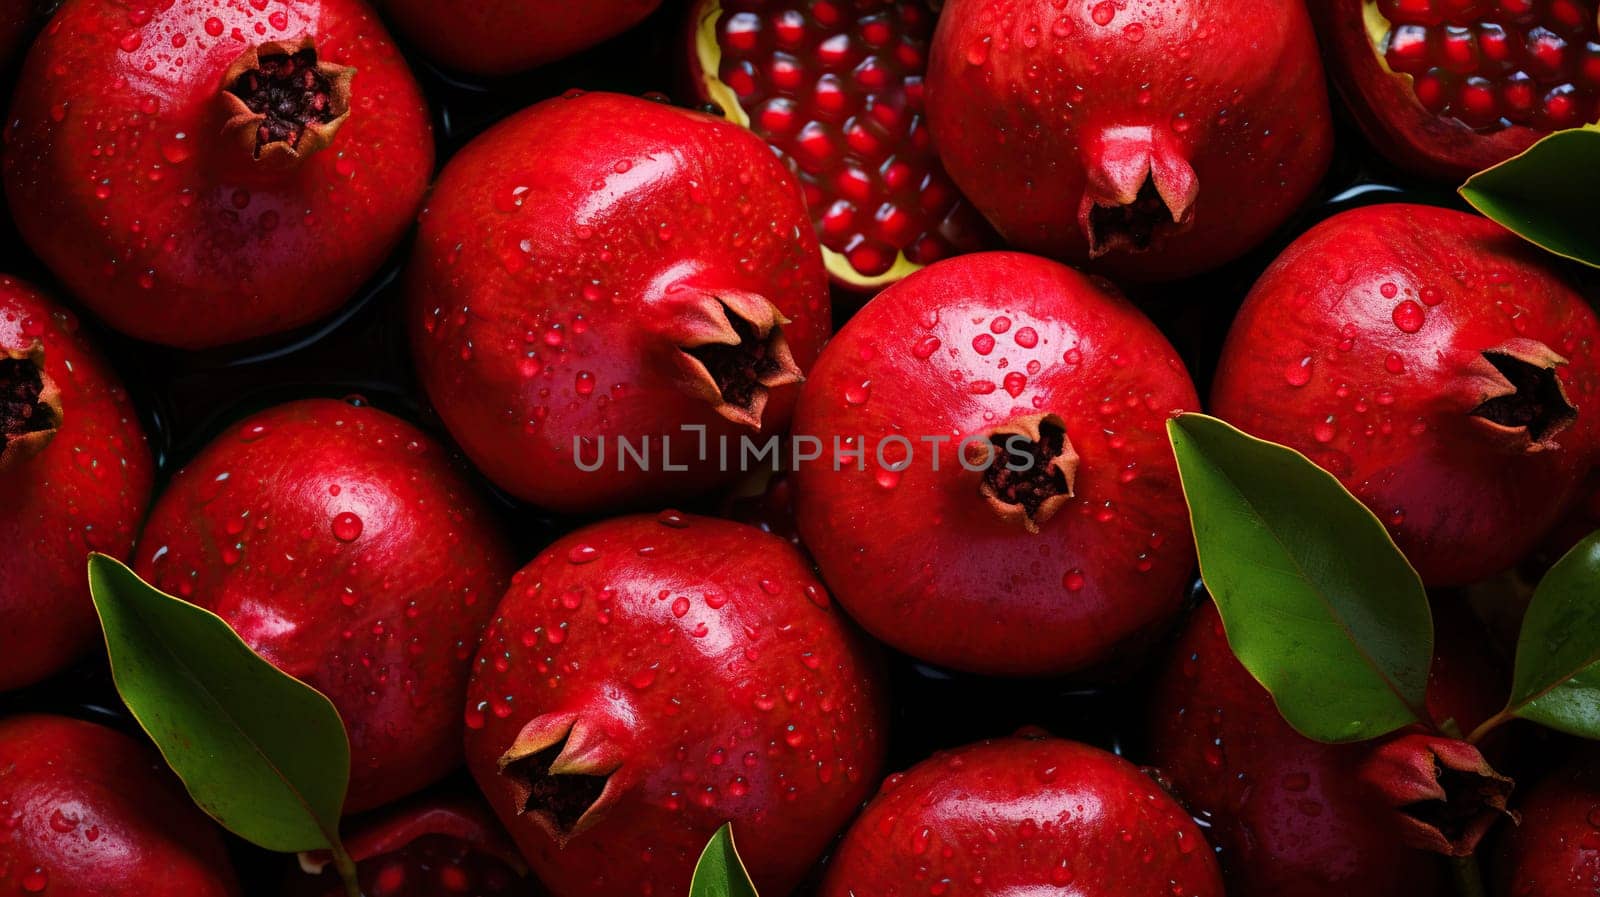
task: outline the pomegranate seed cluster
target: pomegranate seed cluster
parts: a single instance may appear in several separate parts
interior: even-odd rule
[[[1378,8],[1391,25],[1380,47],[1391,70],[1413,76],[1416,97],[1434,114],[1453,117],[1479,131],[1495,131],[1518,124],[1550,131],[1574,127],[1600,119],[1600,33],[1595,0],[1380,0]]]

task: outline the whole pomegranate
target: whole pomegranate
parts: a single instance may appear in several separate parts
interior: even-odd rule
[[[1600,410],[1593,406],[1600,380],[1593,354],[1600,343],[1600,323],[1586,302],[1537,251],[1489,220],[1449,210],[1407,205],[1380,205],[1341,213],[1306,232],[1262,275],[1239,312],[1221,357],[1211,400],[1217,414],[1254,435],[1290,446],[1335,475],[1387,525],[1399,546],[1430,587],[1479,581],[1515,564],[1559,521],[1600,452]]]
[[[949,0],[939,21],[926,78],[932,134],[952,178],[1012,246],[1076,262],[1094,259],[1097,267],[1132,280],[1173,279],[1218,266],[1258,245],[1311,195],[1329,164],[1332,140],[1326,89],[1309,18],[1301,0],[1146,0],[1136,3],[1042,0]]]
[[[191,803],[183,788],[151,747],[106,727],[60,716],[25,715],[0,720],[0,855],[0,893],[52,897],[234,897],[240,893],[218,829]]]
[[[1215,607],[1208,602],[1191,617],[1156,685],[1150,704],[1150,758],[1190,810],[1206,822],[1221,859],[1231,897],[1349,897],[1430,897],[1447,893],[1441,884],[1442,858],[1410,845],[1409,819],[1388,811],[1397,792],[1390,781],[1369,776],[1380,744],[1325,745],[1299,735],[1282,719],[1270,695],[1234,657]],[[1437,722],[1452,718],[1468,730],[1498,710],[1496,670],[1481,635],[1457,617],[1442,614],[1427,703]],[[1457,823],[1461,839],[1477,839],[1494,816],[1472,801],[1470,770],[1460,770],[1449,796],[1462,802],[1436,816],[1448,820],[1456,807],[1464,810]],[[1418,809],[1434,806],[1436,798],[1411,795]]]
[[[1157,782],[1127,761],[1093,747],[1054,738],[1016,737],[982,742],[941,753],[888,780],[845,837],[831,861],[820,897],[909,897],[931,893],[1000,895],[1071,894],[1075,897],[1123,897],[1127,895],[1223,896],[1216,860],[1199,827]]]
[[[1194,387],[1175,351],[1156,328],[1107,284],[1045,259],[1014,253],[979,253],[935,263],[886,290],[861,310],[829,345],[805,384],[794,430],[817,441],[809,462],[797,452],[793,499],[800,533],[839,600],[870,632],[904,652],[937,664],[994,675],[1044,675],[1102,666],[1160,627],[1178,610],[1194,563],[1188,516],[1164,426],[1169,415],[1198,407]]]
[[[958,193],[940,163],[925,122],[923,81],[936,15],[922,0],[781,0],[698,0],[692,19],[691,75],[703,101],[716,103],[729,119],[754,130],[777,149],[800,180],[831,277],[846,288],[869,292],[899,279],[919,267],[957,253],[980,250],[993,240],[979,213]]]
[[[419,790],[461,762],[459,707],[478,640],[515,565],[488,510],[437,444],[413,426],[373,408],[320,399],[293,402],[256,414],[229,428],[179,472],[156,503],[135,553],[137,573],[157,588],[214,611],[266,660],[328,695],[343,717],[352,745],[352,777],[345,809],[353,814]]]
[[[445,168],[425,209],[408,279],[413,343],[421,380],[444,421],[469,456],[497,484],[521,498],[561,512],[591,512],[700,493],[738,476],[738,465],[718,461],[723,444],[735,458],[744,436],[761,443],[787,426],[797,387],[831,328],[827,281],[798,185],[765,144],[750,132],[706,115],[620,95],[571,93],[511,116],[468,145]]]
[[[621,33],[639,23],[660,5],[661,0],[587,0],[578,4],[561,0],[455,0],[446,4],[433,0],[379,0],[379,5],[401,33],[428,55],[451,69],[478,75],[506,75],[552,62],[592,46]]]
[[[454,895],[477,897],[526,897],[530,892],[527,870],[515,848],[488,810],[477,800],[432,795],[381,811],[344,836],[345,847],[356,862],[362,894],[366,897],[434,897]],[[299,874],[291,874],[283,890],[284,897],[345,897],[347,892],[325,853],[301,854]]]
[[[478,656],[468,698],[466,751],[471,772],[539,877],[556,897],[685,897],[700,850],[719,826],[732,821],[743,859],[762,894],[789,894],[877,782],[884,756],[886,697],[876,654],[835,609],[804,558],[784,540],[737,523],[670,512],[621,518],[586,528],[558,541],[516,575]]]
[[[1530,790],[1519,803],[1522,819],[1520,826],[1504,826],[1495,859],[1496,897],[1593,897],[1600,882],[1600,852],[1596,852],[1600,795],[1600,759],[1592,749],[1582,749]]]
[[[1520,153],[1549,132],[1600,121],[1600,17],[1595,0],[1321,0],[1311,3],[1333,75],[1351,111],[1373,144],[1394,163],[1422,177],[1457,181]]]
[[[269,4],[234,0],[171,0],[155,4],[130,4],[121,0],[67,0],[36,42],[18,84],[5,136],[3,179],[17,225],[26,242],[94,313],[131,336],[185,348],[204,348],[283,331],[321,318],[341,305],[372,275],[411,223],[432,169],[433,147],[426,109],[410,72],[369,8],[359,0],[286,0]]]
[[[84,577],[88,552],[96,551],[127,559],[152,495],[152,457],[135,412],[118,379],[79,330],[78,318],[23,282],[0,275],[0,509],[0,664],[0,692],[32,684],[66,667],[94,642],[100,630]]]

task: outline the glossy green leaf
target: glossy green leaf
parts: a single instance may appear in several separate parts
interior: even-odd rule
[[[731,824],[726,824],[713,835],[698,861],[690,887],[690,897],[759,897],[737,852],[732,835]]]
[[[1507,707],[1510,713],[1580,737],[1600,740],[1600,531],[1578,544],[1551,569],[1538,586],[1524,619],[1517,651],[1511,699]]]
[[[1600,268],[1600,141],[1600,128],[1590,127],[1552,133],[1520,155],[1471,177],[1459,192],[1478,211],[1531,242],[1555,254]]]
[[[345,729],[335,708],[321,693],[282,672],[251,650],[219,616],[153,589],[119,561],[95,553],[89,561],[89,587],[104,630],[115,686],[130,710],[184,783],[195,802],[227,829],[264,848],[285,852],[337,848],[338,824],[349,778],[350,751]]]
[[[1307,737],[1330,743],[1372,739],[1418,721],[1422,717],[1433,642],[1432,619],[1422,584],[1379,521],[1332,476],[1292,449],[1251,437],[1215,418],[1187,413],[1168,423],[1193,524],[1202,576],[1220,611],[1232,649],[1249,672],[1269,690],[1286,721]]]

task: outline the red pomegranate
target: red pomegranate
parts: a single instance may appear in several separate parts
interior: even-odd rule
[[[186,348],[209,347],[287,330],[322,317],[342,305],[377,268],[409,226],[431,174],[433,148],[426,107],[405,63],[362,0],[286,0],[272,3],[231,0],[172,0],[135,5],[119,0],[67,0],[33,47],[11,109],[4,144],[4,183],[19,230],[29,245],[92,311],[120,330],[138,338]]]
[[[1210,836],[1219,850],[1231,897],[1349,897],[1431,897],[1444,894],[1441,857],[1411,846],[1417,821],[1392,812],[1395,779],[1376,779],[1374,753],[1387,744],[1322,745],[1298,734],[1281,718],[1269,694],[1233,656],[1215,607],[1208,603],[1192,616],[1159,678],[1150,702],[1150,757],[1190,810],[1209,825]],[[1467,730],[1496,712],[1503,681],[1481,636],[1458,616],[1442,616],[1427,703],[1437,722],[1452,718]],[[1469,791],[1482,780],[1466,769],[1453,779],[1435,768],[1432,775],[1452,784],[1450,794],[1472,810],[1456,820],[1462,840],[1479,838],[1493,817]],[[1415,795],[1416,808],[1432,806],[1438,801]]]
[[[830,308],[825,275],[796,181],[759,138],[724,121],[654,102],[609,94],[572,93],[513,115],[467,146],[446,167],[427,205],[408,277],[413,344],[421,379],[441,417],[470,457],[497,484],[521,498],[561,512],[591,512],[697,494],[739,475],[736,464],[719,464],[719,444],[739,452],[743,436],[761,443],[787,425],[799,382],[830,330]]]
[[[1495,861],[1495,897],[1593,897],[1600,878],[1600,821],[1600,764],[1594,750],[1579,748],[1578,753],[1540,782],[1520,801],[1521,825],[1503,827]]]
[[[1238,314],[1223,352],[1211,399],[1216,414],[1257,436],[1291,446],[1335,475],[1387,525],[1402,550],[1430,586],[1471,583],[1508,568],[1529,552],[1560,519],[1600,451],[1600,377],[1593,356],[1600,339],[1600,323],[1585,301],[1538,252],[1491,221],[1458,212],[1421,206],[1383,205],[1343,212],[1303,234],[1260,278]]]
[[[235,897],[240,893],[221,837],[148,745],[96,724],[58,716],[22,715],[0,721],[0,851],[0,892],[33,897]]]
[[[789,894],[877,782],[883,760],[887,706],[876,653],[834,609],[803,556],[781,539],[740,524],[670,512],[621,518],[586,528],[555,543],[515,577],[476,661],[467,710],[467,755],[473,775],[539,877],[556,897],[685,897],[700,850],[717,828],[731,820],[743,859],[762,894]]]
[[[1337,85],[1368,138],[1392,162],[1421,177],[1456,181],[1522,152],[1547,133],[1600,121],[1600,17],[1595,0],[1318,0],[1311,4]]]
[[[1169,415],[1198,407],[1194,388],[1176,353],[1157,329],[1108,285],[1053,262],[1016,253],[979,253],[937,263],[886,290],[860,311],[829,345],[804,387],[794,431],[817,439],[816,460],[797,459],[793,496],[799,530],[840,602],[870,631],[897,648],[927,661],[987,675],[1044,675],[1103,665],[1160,626],[1178,609],[1194,563],[1187,511],[1164,426]]]
[[[899,279],[919,267],[957,253],[983,249],[993,238],[978,213],[957,191],[940,163],[925,122],[923,79],[936,15],[922,0],[698,0],[692,18],[691,74],[702,100],[717,104],[729,119],[754,130],[775,147],[801,182],[831,277],[843,287],[869,292]]]
[[[942,753],[890,778],[849,831],[830,864],[821,897],[912,897],[926,894],[1017,895],[1071,894],[1075,897],[1122,897],[1134,895],[1223,896],[1220,872],[1200,829],[1160,785],[1132,764],[1104,751],[1060,739],[1019,737],[982,742]]]
[[[433,795],[385,810],[344,836],[345,846],[356,863],[362,894],[369,897],[525,897],[532,892],[524,863],[503,830],[479,801]],[[291,875],[283,890],[284,897],[346,897],[347,892],[326,854],[302,854],[300,874]]]
[[[100,630],[84,579],[88,552],[98,551],[120,558],[128,557],[152,495],[152,456],[135,412],[116,375],[80,333],[77,318],[25,283],[0,275],[0,509],[0,662],[0,692],[32,684],[66,667],[94,642]]]
[[[1327,96],[1311,24],[1301,0],[1150,0],[1138,3],[1043,0],[949,0],[940,19],[927,76],[928,105],[934,140],[954,181],[1013,246],[1075,262],[1094,260],[1097,267],[1131,280],[1173,279],[1213,268],[1259,245],[1312,193],[1329,164],[1332,142]]]
[[[478,75],[504,75],[530,69],[579,52],[623,32],[640,22],[660,5],[661,0],[586,0],[577,4],[560,0],[454,0],[446,4],[435,0],[377,0],[398,31],[428,55],[451,69]]]
[[[180,472],[157,501],[135,552],[137,573],[156,587],[218,613],[268,661],[328,695],[343,716],[352,743],[352,778],[345,811],[359,813],[415,791],[447,773],[461,761],[459,708],[476,645],[515,564],[487,509],[437,444],[415,427],[373,408],[322,399],[293,402],[259,413],[229,428]]]

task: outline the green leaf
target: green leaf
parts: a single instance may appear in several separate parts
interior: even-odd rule
[[[337,830],[349,778],[351,749],[338,712],[324,695],[274,667],[251,650],[219,616],[154,589],[116,559],[95,553],[89,560],[90,589],[105,635],[115,686],[134,717],[153,740],[198,805],[227,829],[266,849],[283,852],[324,849],[341,851]]]
[[[731,824],[725,824],[710,839],[697,864],[690,887],[690,897],[759,897],[737,852],[732,835]]]
[[[1558,730],[1589,739],[1600,739],[1600,531],[1580,542],[1549,571],[1538,586],[1526,614],[1518,643],[1509,712]]]
[[[1423,585],[1378,520],[1333,477],[1293,450],[1249,436],[1218,419],[1186,413],[1167,424],[1192,520],[1203,580],[1218,604],[1231,648],[1246,668],[1269,691],[1285,720],[1306,737],[1330,743],[1370,740],[1423,719],[1433,637],[1431,616]]]
[[[1589,127],[1552,133],[1521,154],[1469,178],[1459,192],[1476,210],[1527,240],[1555,254],[1595,267],[1600,267],[1600,176],[1600,127]]]

